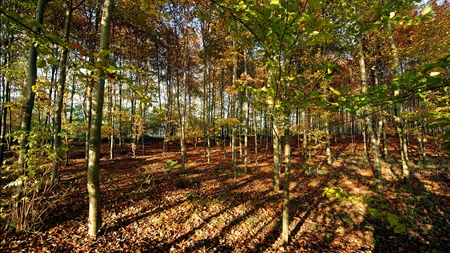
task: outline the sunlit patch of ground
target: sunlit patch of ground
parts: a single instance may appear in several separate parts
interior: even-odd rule
[[[352,145],[340,139],[333,145],[334,164],[330,167],[324,162],[325,156],[319,152],[305,163],[302,151],[293,144],[293,155],[292,170],[290,219],[291,243],[283,247],[280,237],[283,190],[274,193],[271,151],[269,149],[269,160],[265,160],[265,149],[261,148],[258,153],[258,165],[254,163],[254,147],[250,147],[248,173],[245,173],[242,161],[238,161],[236,184],[234,186],[234,170],[229,146],[225,157],[222,147],[212,147],[211,164],[207,165],[202,146],[188,147],[188,158],[185,171],[181,169],[181,157],[176,144],[170,144],[170,152],[162,152],[162,143],[148,143],[145,156],[139,149],[134,159],[128,145],[122,150],[118,149],[115,159],[111,162],[106,145],[102,151],[101,176],[104,225],[97,240],[87,238],[87,211],[86,174],[82,150],[74,153],[69,165],[63,168],[60,188],[64,195],[56,204],[45,225],[38,233],[26,234],[14,234],[3,232],[8,241],[3,240],[0,245],[1,251],[32,251],[37,249],[54,252],[110,252],[114,251],[137,252],[361,252],[430,252],[434,250],[445,251],[450,248],[450,227],[449,182],[448,167],[438,161],[429,166],[415,167],[410,192],[401,184],[401,166],[393,159],[383,164],[383,186],[379,192],[375,186],[374,173],[367,158],[362,154],[361,139],[357,144],[356,152],[352,152]],[[386,217],[373,217],[369,211],[372,207],[398,216],[399,222],[406,223],[407,231],[397,235]],[[344,197],[324,196],[324,189],[332,187],[341,189]]]

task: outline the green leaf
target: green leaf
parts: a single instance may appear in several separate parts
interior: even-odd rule
[[[86,78],[85,78],[84,74],[80,73],[79,72],[78,77],[79,81],[84,82]]]
[[[47,66],[47,64],[45,60],[41,59],[37,61],[36,66],[38,68],[43,68]]]
[[[406,225],[402,224],[398,224],[394,229],[394,232],[397,233],[402,233],[406,231]]]
[[[44,55],[48,55],[52,53],[52,51],[47,48],[43,47],[36,47],[36,51],[37,51],[39,55],[43,56]]]
[[[279,6],[280,5],[280,1],[278,0],[271,0],[271,4],[270,2],[271,5],[275,5]]]
[[[380,211],[376,208],[369,208],[369,213],[374,217],[378,217],[382,215]]]
[[[58,43],[62,43],[62,41],[60,37],[58,35],[54,34],[47,34],[47,37],[50,38],[51,41],[54,42]]]
[[[58,65],[58,61],[57,61],[56,57],[52,56],[48,56],[46,59],[48,63],[55,66]]]
[[[421,15],[424,16],[431,12],[432,11],[432,7],[433,6],[429,5],[427,6],[421,11]]]
[[[312,8],[316,8],[320,7],[321,3],[321,1],[319,0],[310,0],[309,3]]]
[[[112,53],[111,52],[110,50],[101,50],[98,55],[100,56],[98,57],[102,57],[102,58]]]
[[[397,215],[390,213],[388,216],[388,222],[389,222],[391,226],[395,226],[399,225],[398,223],[398,219]]]
[[[330,90],[334,92],[335,94],[339,96],[341,93],[337,90],[332,87],[330,87]]]

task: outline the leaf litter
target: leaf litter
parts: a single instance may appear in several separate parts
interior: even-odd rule
[[[133,156],[130,148],[119,149],[114,160],[109,160],[107,144],[102,148],[101,171],[101,185],[103,210],[103,227],[96,239],[87,237],[88,202],[86,184],[82,145],[71,156],[70,165],[62,168],[61,181],[54,191],[64,192],[64,197],[52,200],[50,214],[42,227],[34,233],[12,233],[2,228],[3,239],[0,244],[0,251],[5,252],[448,252],[450,245],[449,165],[444,163],[440,169],[416,168],[410,192],[405,190],[388,168],[384,169],[384,192],[375,191],[372,170],[360,152],[351,153],[349,146],[344,140],[333,145],[335,161],[332,166],[324,165],[320,159],[314,162],[322,165],[311,168],[303,161],[300,150],[294,148],[292,166],[290,220],[291,240],[289,245],[281,245],[281,225],[282,191],[274,192],[273,187],[270,150],[268,160],[265,160],[265,148],[259,150],[258,164],[254,163],[253,147],[249,148],[249,173],[244,173],[242,162],[238,162],[238,174],[236,187],[233,183],[233,169],[229,150],[225,156],[221,147],[212,147],[212,163],[208,166],[201,147],[188,146],[187,170],[180,169],[180,157],[177,144],[171,144],[171,152],[162,152],[162,142],[154,140],[146,144],[146,154]],[[369,207],[392,213],[406,223],[407,231],[398,235],[386,219],[370,216]],[[338,187],[349,196],[361,197],[352,200],[323,196],[325,187]],[[442,162],[437,155],[430,152],[436,164]],[[167,168],[168,161],[178,161],[171,168]],[[372,203],[367,203],[361,199],[371,199]]]

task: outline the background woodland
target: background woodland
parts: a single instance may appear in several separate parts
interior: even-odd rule
[[[309,251],[364,252],[392,250],[398,252],[444,252],[450,248],[448,194],[450,179],[448,157],[450,142],[450,1],[386,1],[298,1],[276,0],[267,1],[63,0],[1,0],[0,16],[1,190],[0,216],[4,238],[0,245],[4,250],[37,249],[55,251],[97,250],[207,252]],[[353,214],[327,210],[334,205]],[[66,234],[75,228],[80,238],[71,238]],[[314,231],[321,235],[308,238],[306,231]],[[320,230],[324,222],[333,228]],[[131,236],[130,226],[140,230]]]

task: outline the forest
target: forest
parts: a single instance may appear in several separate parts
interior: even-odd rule
[[[1,0],[0,17],[0,218],[0,252],[399,252],[438,253],[450,251],[450,0],[297,0],[102,0]]]

